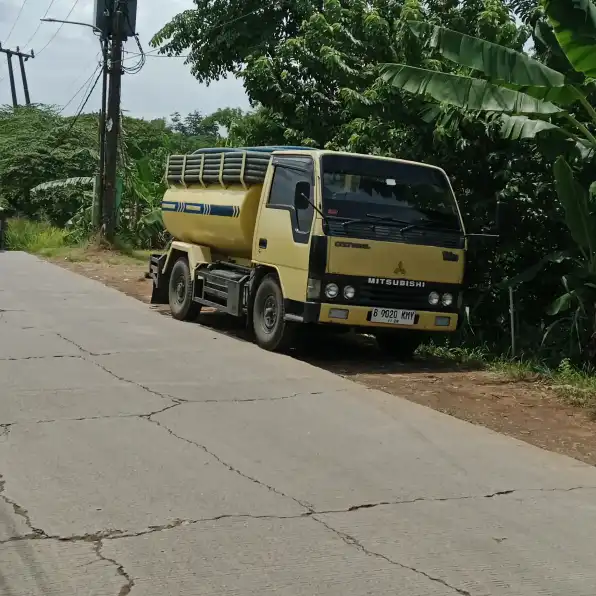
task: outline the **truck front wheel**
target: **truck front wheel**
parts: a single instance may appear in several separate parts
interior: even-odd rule
[[[279,283],[274,275],[268,275],[263,279],[256,292],[253,311],[253,326],[257,344],[262,348],[269,351],[280,351],[288,347],[292,339],[292,330],[289,323],[284,320],[285,313],[283,295]]]
[[[169,281],[169,302],[170,308],[173,318],[178,320],[189,321],[196,319],[201,309],[200,305],[192,301],[192,282],[190,270],[188,262],[185,257],[180,257],[173,266]]]

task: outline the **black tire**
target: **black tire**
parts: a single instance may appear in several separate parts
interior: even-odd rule
[[[201,308],[200,304],[193,302],[192,297],[192,283],[190,269],[186,257],[180,257],[173,266],[169,281],[169,302],[170,308],[173,318],[183,321],[188,321],[195,320],[200,312]]]
[[[285,312],[283,294],[279,283],[275,275],[271,274],[263,279],[256,292],[253,310],[253,328],[257,344],[262,348],[269,351],[282,351],[288,348],[293,338],[292,326],[284,320]]]
[[[415,332],[379,332],[375,335],[378,346],[383,353],[388,356],[403,361],[407,361],[412,360],[417,349],[422,342],[422,338]]]

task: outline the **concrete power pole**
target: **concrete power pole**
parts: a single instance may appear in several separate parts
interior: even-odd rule
[[[121,86],[123,71],[122,63],[124,35],[123,27],[127,0],[115,0],[111,24],[112,38],[109,61],[109,88],[107,104],[105,160],[104,185],[104,198],[102,211],[105,237],[110,243],[114,240],[116,225],[117,164],[118,160],[118,150],[121,122]]]
[[[27,53],[22,53],[18,47],[14,50],[4,49],[0,43],[0,53],[6,54],[9,73],[9,79],[11,87],[11,91],[13,107],[18,107],[18,103],[14,73],[12,60],[13,56],[18,57],[19,61],[23,87],[24,91],[26,105],[29,106],[31,102],[30,101],[29,91],[24,63],[30,58],[34,58],[35,56],[33,52]]]
[[[108,56],[109,52],[108,41],[105,37],[101,39],[102,49],[102,85],[101,108],[99,114],[99,144],[100,148],[99,153],[99,171],[96,186],[96,193],[95,197],[97,212],[94,212],[94,219],[93,223],[98,229],[102,228],[104,208],[103,202],[104,198],[105,178],[105,168],[106,162],[105,158],[106,148],[106,107],[108,84]]]

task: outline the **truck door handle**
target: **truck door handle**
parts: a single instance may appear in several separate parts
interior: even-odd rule
[[[264,238],[260,238],[259,241],[259,248],[263,249],[267,248],[268,241]]]

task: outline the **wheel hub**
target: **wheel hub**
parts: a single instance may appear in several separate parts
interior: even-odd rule
[[[263,314],[263,320],[265,328],[268,332],[272,332],[276,325],[278,317],[277,303],[274,296],[268,296],[265,301],[264,305]]]
[[[176,300],[180,305],[184,302],[186,291],[186,285],[185,281],[182,277],[177,280],[176,287]]]

